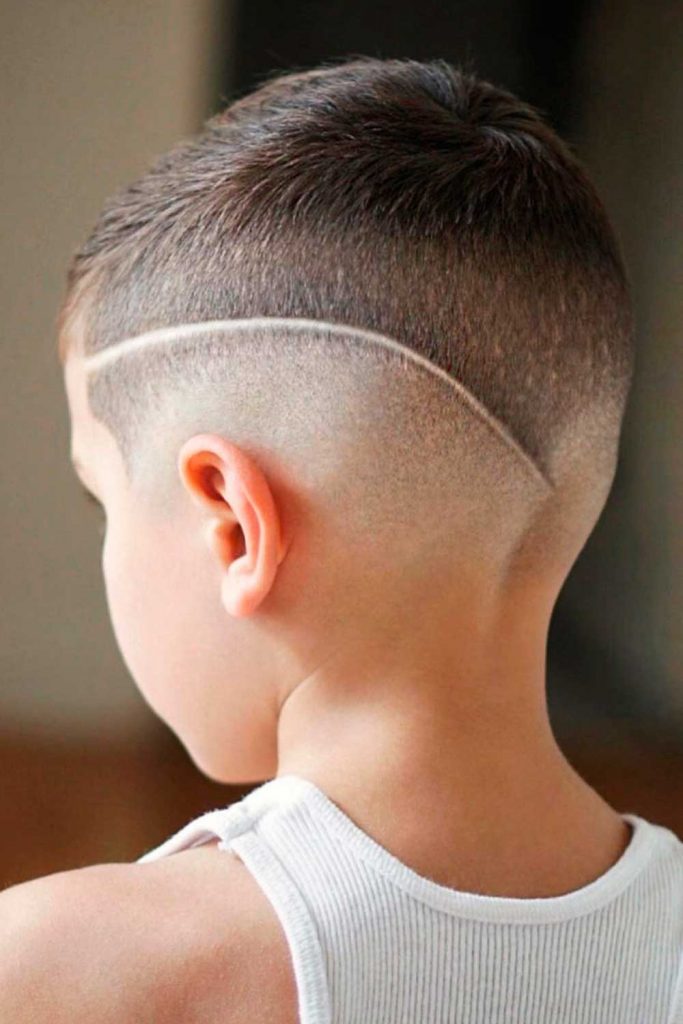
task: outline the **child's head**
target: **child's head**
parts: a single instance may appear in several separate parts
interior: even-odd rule
[[[420,652],[483,642],[513,610],[518,630],[538,624],[540,642],[558,592],[604,505],[617,464],[619,433],[633,369],[633,327],[626,274],[605,212],[581,165],[534,110],[505,91],[445,63],[357,58],[301,73],[280,75],[209,120],[200,136],[179,144],[106,204],[89,238],[73,258],[58,324],[72,426],[72,451],[108,516],[102,564],[111,617],[122,654],[142,692],[208,775],[230,781],[260,779],[275,773],[278,710],[299,686],[313,684],[325,665],[343,665],[357,683],[373,660],[398,677],[401,664],[419,670]],[[400,345],[317,324],[265,322],[171,333],[116,348],[124,340],[176,325],[237,318],[303,318],[379,332]],[[405,348],[449,374],[455,387]]]

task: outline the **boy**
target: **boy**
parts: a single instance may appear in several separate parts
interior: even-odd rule
[[[179,735],[199,769],[216,781],[258,783],[243,801],[205,813],[132,864],[104,864],[36,879],[1,894],[3,1022],[263,1022],[665,1024],[683,1020],[683,842],[668,829],[611,807],[570,766],[552,734],[545,698],[545,645],[553,603],[610,494],[633,365],[633,323],[626,273],[605,211],[581,165],[535,110],[507,92],[442,62],[357,58],[275,78],[238,100],[107,203],[90,237],[73,259],[58,325],[76,473],[107,514],[102,566],[113,628],[125,662],[149,705]]]

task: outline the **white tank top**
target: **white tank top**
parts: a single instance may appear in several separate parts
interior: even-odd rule
[[[633,828],[629,845],[607,872],[578,890],[548,898],[514,898],[490,896],[451,889],[416,873],[360,828],[310,780],[290,773],[267,781],[230,806],[205,812],[136,861],[143,864],[219,837],[218,849],[235,851],[274,907],[288,942],[296,984],[300,1024],[683,1024],[683,843],[671,830],[629,812],[621,815]]]

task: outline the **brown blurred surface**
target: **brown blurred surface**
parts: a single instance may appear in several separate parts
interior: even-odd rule
[[[145,745],[67,743],[10,736],[0,738],[0,770],[3,783],[0,804],[0,888],[39,876],[92,864],[133,861],[203,811],[232,803],[257,785],[224,786],[204,778],[174,736],[164,734]],[[592,731],[557,738],[567,757],[585,779],[619,811],[631,811],[667,827],[683,838],[683,748],[631,732],[601,729],[597,724]]]
[[[169,734],[146,744],[65,742],[7,735],[0,737],[0,777],[3,781],[0,805],[0,888],[46,874],[92,864],[133,861],[204,810],[233,803],[254,786],[225,786],[210,781],[199,772],[177,741]]]

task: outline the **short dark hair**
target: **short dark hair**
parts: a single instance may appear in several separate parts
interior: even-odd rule
[[[384,59],[354,56],[306,70],[278,74],[206,121],[202,132],[160,156],[141,178],[108,199],[88,239],[72,257],[58,323],[62,359],[72,314],[85,304],[83,351],[89,355],[156,326],[233,317],[308,317],[374,329],[400,341],[460,380],[550,477],[558,444],[588,407],[601,407],[611,428],[602,444],[615,451],[634,366],[633,317],[626,271],[605,209],[582,164],[536,109],[509,92],[441,60]]]
[[[631,380],[633,345],[626,272],[604,207],[581,165],[535,109],[510,93],[440,60],[422,61],[361,57],[275,77],[207,121],[204,132],[161,157],[143,177],[108,200],[89,238],[71,259],[59,329],[81,284],[95,282],[86,342],[90,353],[153,326],[204,319],[266,315],[333,319],[382,331],[415,349],[460,379],[543,465],[558,424],[597,387],[623,402]]]

